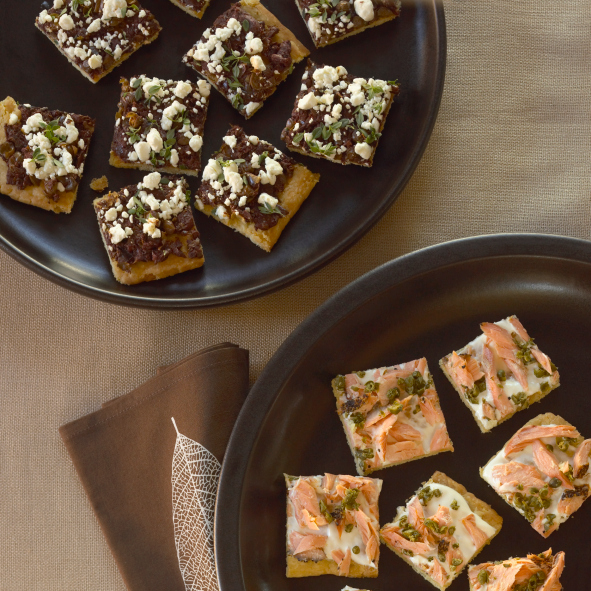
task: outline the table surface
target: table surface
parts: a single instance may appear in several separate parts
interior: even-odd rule
[[[0,490],[3,496],[0,505],[0,591],[28,591],[42,587],[48,591],[124,590],[123,584],[57,431],[59,425],[98,408],[103,401],[126,392],[154,374],[156,366],[173,362],[198,349],[220,341],[232,341],[251,351],[251,376],[253,380],[286,337],[314,309],[349,282],[386,261],[422,247],[467,236],[500,232],[539,232],[591,239],[591,28],[591,4],[585,0],[564,0],[557,11],[541,10],[538,0],[483,2],[444,0],[448,32],[448,57],[446,83],[438,120],[424,156],[404,193],[382,219],[356,246],[318,273],[278,293],[230,307],[198,311],[153,311],[122,308],[85,298],[48,282],[0,252],[1,295],[0,300]]]

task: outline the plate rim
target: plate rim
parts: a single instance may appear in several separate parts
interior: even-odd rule
[[[101,301],[131,307],[154,309],[193,309],[218,307],[251,300],[277,291],[304,279],[328,264],[345,252],[357,242],[379,221],[400,195],[408,183],[420,161],[429,142],[438,114],[443,94],[447,57],[447,34],[443,3],[439,0],[431,0],[437,33],[437,51],[436,74],[434,88],[435,99],[430,107],[423,133],[404,173],[397,184],[363,225],[347,236],[338,244],[325,253],[286,275],[257,286],[213,296],[179,297],[155,297],[121,293],[93,286],[64,275],[25,252],[0,233],[0,249],[22,265],[45,279],[76,293]]]
[[[227,446],[220,476],[214,522],[214,545],[218,580],[221,591],[244,589],[238,531],[243,483],[250,454],[265,416],[272,406],[277,393],[297,368],[302,358],[299,351],[306,350],[338,322],[381,293],[416,276],[448,265],[475,260],[505,256],[524,256],[563,259],[591,264],[591,241],[560,235],[551,235],[536,233],[509,233],[482,235],[462,238],[423,248],[388,261],[356,279],[334,294],[303,320],[284,341],[266,365],[250,391],[237,418]],[[218,536],[216,532],[225,532]],[[228,531],[232,537],[228,540]]]

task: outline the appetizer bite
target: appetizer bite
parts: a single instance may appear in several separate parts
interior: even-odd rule
[[[294,108],[281,137],[290,150],[309,156],[330,160],[344,165],[353,164],[371,168],[381,133],[394,97],[400,92],[397,81],[387,81],[354,77],[342,66],[335,67],[318,65],[309,60],[302,82],[301,90],[297,96]]]
[[[70,213],[76,199],[90,140],[94,132],[95,120],[87,116],[18,104],[10,96],[0,103],[0,192],[17,201],[58,213]]]
[[[200,267],[204,264],[203,252],[189,203],[190,193],[186,180],[175,175],[165,179],[156,171],[144,177],[143,181],[94,200],[94,205],[103,241],[109,257],[115,279],[121,283],[129,285],[159,279]]]
[[[470,591],[485,591],[489,589],[497,591],[559,591],[563,588],[559,580],[565,565],[565,552],[559,552],[552,557],[552,550],[550,549],[539,554],[528,554],[527,558],[513,558],[492,563],[484,563],[469,567],[468,574],[470,586]]]
[[[49,38],[68,59],[73,66],[92,82],[96,83],[124,61],[142,46],[150,43],[158,37],[161,27],[152,14],[141,7],[137,0],[54,0],[53,7],[40,13],[35,22],[36,27]]]
[[[359,475],[367,475],[374,471],[446,451],[453,451],[453,445],[449,437],[437,393],[425,358],[393,366],[356,372],[332,379],[332,387],[336,400],[337,408]]]
[[[269,253],[285,227],[315,186],[320,177],[256,136],[247,136],[242,128],[233,125],[226,135],[221,149],[210,159],[203,172],[202,183],[197,192],[195,205],[200,211],[249,238],[255,244]]]
[[[482,334],[460,350],[444,357],[440,362],[441,368],[473,415],[482,432],[486,432],[513,416],[517,412],[540,400],[559,386],[559,373],[549,357],[542,352],[530,337],[516,316],[512,316],[495,323],[481,323]]]
[[[428,581],[440,590],[447,588],[465,567],[500,531],[503,519],[488,505],[467,491],[464,487],[441,472],[435,472],[432,476],[403,507],[398,507],[397,513],[392,523],[384,525],[380,531],[380,540]]]
[[[589,496],[591,481],[589,469],[589,457],[591,450],[591,439],[584,440],[576,429],[561,417],[547,412],[527,422],[480,471],[482,478],[509,504],[525,517],[536,531],[546,538],[574,513]]]
[[[221,94],[247,119],[263,106],[264,101],[275,92],[276,88],[293,71],[293,66],[310,53],[286,27],[281,24],[258,0],[241,0],[215,20],[212,27],[205,30],[201,38],[183,58],[184,62],[210,81]]]
[[[201,19],[207,8],[209,6],[210,0],[170,0],[173,4],[180,8],[192,16]]]
[[[295,0],[300,13],[306,24],[316,47],[323,47],[394,19],[400,15],[401,5],[400,0]]]
[[[301,477],[285,475],[287,490],[287,577],[302,577],[328,574],[357,578],[378,576],[379,544],[378,532],[379,528],[378,500],[382,485],[382,480],[330,474],[322,476]]]
[[[121,168],[136,168],[141,170],[198,175],[201,168],[201,151],[211,85],[202,79],[196,85],[188,81],[177,81],[139,76],[129,79],[121,78],[122,92],[116,116],[115,128],[110,155],[110,165]]]

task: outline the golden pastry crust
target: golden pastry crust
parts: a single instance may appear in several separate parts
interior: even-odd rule
[[[247,237],[255,244],[267,252],[271,250],[279,238],[283,230],[290,220],[294,216],[319,180],[320,175],[313,173],[301,164],[295,164],[294,172],[281,195],[281,205],[288,210],[289,214],[281,218],[276,225],[267,230],[257,230],[252,223],[248,223],[240,216],[234,214],[228,219],[215,217],[218,221]],[[196,207],[208,216],[212,216],[217,207],[196,202]]]
[[[292,555],[287,555],[287,565],[286,576],[289,578],[295,578],[317,576],[329,574],[338,576],[338,564],[333,560],[325,559],[317,562],[311,561],[300,561]],[[354,578],[377,578],[379,569],[368,566],[360,565],[352,561],[348,577]]]
[[[8,167],[6,162],[0,158],[0,192],[16,201],[34,206],[48,211],[52,211],[56,213],[70,213],[77,196],[77,187],[75,191],[65,191],[61,193],[58,201],[49,198],[41,185],[29,185],[24,190],[7,183],[7,179]],[[14,113],[18,116],[20,121],[21,112],[16,103],[12,97],[8,97],[0,103],[0,145],[6,142],[6,138],[5,125],[7,125],[11,114]]]
[[[98,192],[102,192],[108,188],[108,181],[107,177],[103,175],[99,178],[96,178],[91,181],[90,186],[91,189]]]

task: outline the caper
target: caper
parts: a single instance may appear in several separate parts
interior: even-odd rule
[[[398,398],[399,398],[400,394],[400,389],[396,387],[395,388],[389,389],[387,392],[387,397],[390,402],[392,402]]]
[[[489,573],[487,570],[483,570],[479,572],[478,577],[477,577],[480,584],[483,585],[487,584],[489,579]]]
[[[360,553],[360,549],[359,546],[354,546],[352,549],[352,553],[354,554],[358,554]]]
[[[338,375],[333,381],[334,388],[338,390],[344,391],[345,389],[345,377],[342,375]]]
[[[353,529],[354,525],[352,524],[347,524],[345,527],[345,531],[348,533],[350,533]]]
[[[503,370],[498,370],[497,375],[500,381],[506,381],[506,372]]]
[[[551,488],[558,488],[560,487],[562,483],[560,479],[555,477],[554,477],[548,483]]]

